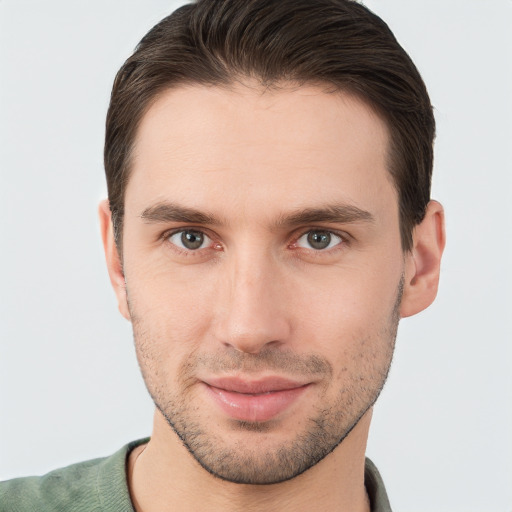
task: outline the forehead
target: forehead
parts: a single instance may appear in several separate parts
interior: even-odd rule
[[[248,85],[239,85],[227,88],[190,85],[167,90],[158,97],[142,119],[136,137],[132,161],[132,171],[126,193],[126,208],[142,211],[149,203],[169,200],[200,209],[206,205],[227,210],[230,204],[240,214],[257,204],[268,212],[285,204],[292,209],[317,205],[310,202],[326,202],[373,203],[374,207],[386,207],[381,197],[383,192],[392,206],[396,204],[396,195],[387,169],[388,131],[386,124],[368,105],[351,95],[339,92],[330,93],[317,86],[287,87],[270,90]]]

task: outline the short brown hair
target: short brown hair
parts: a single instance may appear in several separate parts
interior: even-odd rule
[[[157,24],[141,41],[132,56],[127,59],[115,78],[107,117],[104,157],[109,199],[117,244],[121,244],[125,192],[130,172],[130,156],[139,123],[151,104],[163,90],[184,84],[226,85],[245,77],[258,80],[267,88],[282,82],[325,84],[332,90],[348,92],[359,96],[384,117],[390,133],[389,170],[399,195],[400,229],[403,250],[410,250],[412,243],[412,229],[423,219],[430,194],[435,124],[431,103],[424,83],[417,69],[385,23],[365,7],[353,0],[199,0],[183,6]]]

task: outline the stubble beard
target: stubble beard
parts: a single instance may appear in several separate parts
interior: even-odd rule
[[[314,466],[339,446],[375,402],[383,389],[391,364],[399,320],[399,311],[403,291],[404,279],[402,275],[397,291],[395,304],[387,325],[379,334],[380,353],[376,354],[370,348],[375,339],[362,340],[361,346],[368,346],[360,365],[366,367],[363,375],[357,368],[347,369],[343,387],[334,402],[317,408],[294,438],[272,449],[262,448],[266,444],[258,442],[259,437],[271,435],[274,425],[272,420],[263,423],[231,420],[232,433],[244,432],[250,435],[250,441],[232,441],[229,430],[224,436],[208,430],[208,425],[201,421],[201,410],[193,398],[193,385],[198,367],[205,367],[213,371],[240,370],[251,372],[267,369],[279,370],[286,375],[301,375],[310,374],[323,375],[325,382],[331,381],[334,370],[326,359],[318,355],[302,356],[273,349],[265,349],[257,354],[246,354],[234,351],[220,356],[190,356],[180,367],[178,374],[181,387],[177,393],[153,379],[158,358],[152,354],[152,337],[140,318],[131,311],[135,342],[139,364],[148,390],[156,406],[193,458],[207,471],[216,477],[233,483],[259,485],[279,483],[294,478]]]

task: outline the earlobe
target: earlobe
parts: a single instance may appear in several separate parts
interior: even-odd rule
[[[110,209],[108,200],[104,200],[100,202],[98,211],[99,215],[100,226],[107,267],[111,283],[117,298],[119,311],[128,320],[130,320],[130,316],[127,302],[126,287],[123,269],[120,257],[114,236]]]
[[[437,294],[440,270],[440,263],[445,244],[444,210],[441,204],[436,201],[430,201],[423,221],[415,227],[413,234],[413,248],[406,256],[405,281],[400,313],[402,317],[411,316],[427,308],[434,300]]]

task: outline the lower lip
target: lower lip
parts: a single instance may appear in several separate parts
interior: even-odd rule
[[[251,394],[239,393],[218,388],[212,386],[206,385],[206,389],[223,411],[232,418],[237,420],[249,422],[265,422],[275,417],[290,407],[305,391],[309,385],[284,390],[272,391],[267,393],[257,394]]]

